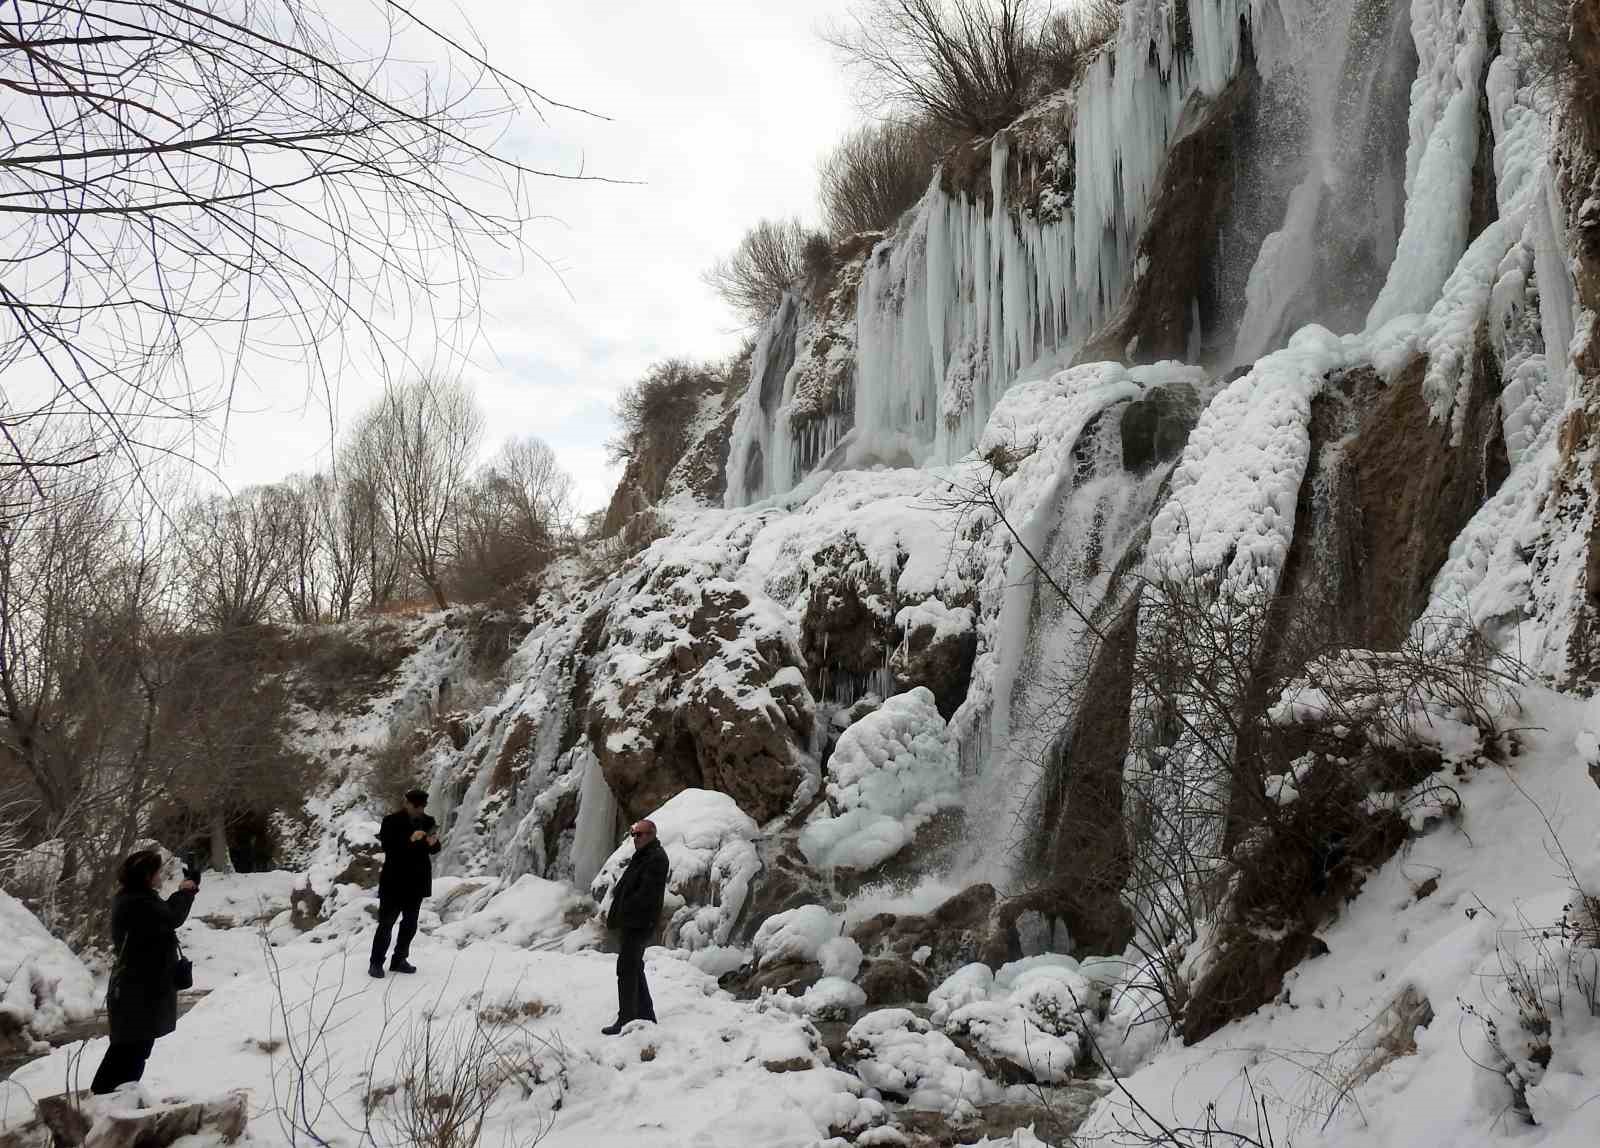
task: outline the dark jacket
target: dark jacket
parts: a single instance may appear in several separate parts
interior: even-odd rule
[[[656,929],[669,876],[669,858],[659,840],[653,840],[635,851],[615,888],[607,918],[607,927],[627,931],[643,931]]]
[[[106,995],[110,1036],[113,1042],[139,1042],[158,1038],[174,1031],[177,1020],[177,993],[174,983],[174,970],[178,957],[177,927],[187,919],[195,894],[179,890],[163,901],[153,890],[121,891],[114,898],[111,919],[113,966]]]
[[[425,840],[411,841],[412,832],[420,830],[427,834],[436,833],[436,821],[427,814],[415,822],[404,809],[386,815],[381,824],[379,838],[384,854],[379,883],[380,899],[420,900],[431,894],[431,856],[440,851],[441,844],[429,845]]]

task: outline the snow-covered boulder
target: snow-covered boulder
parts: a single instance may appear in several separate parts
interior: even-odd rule
[[[863,1082],[889,1097],[903,1098],[910,1107],[942,1111],[956,1117],[973,1114],[976,1105],[1000,1100],[1003,1090],[984,1075],[972,1059],[945,1035],[907,1009],[880,1009],[861,1018],[848,1030],[843,1053]]]
[[[7,893],[0,892],[0,1025],[42,1036],[58,1031],[66,1024],[93,1016],[94,983],[92,975],[79,958],[60,940],[52,935],[25,906]]]
[[[761,868],[754,842],[759,827],[727,793],[686,788],[649,815],[671,862],[664,912],[668,917],[663,943],[692,951],[726,944],[749,895],[751,883]],[[602,916],[609,910],[612,891],[634,850],[627,843],[611,854],[590,886]]]
[[[930,690],[920,686],[887,700],[879,709],[859,719],[842,734],[829,763],[828,797],[833,814],[809,823],[800,835],[800,848],[810,862],[822,868],[868,869],[890,858],[911,842],[919,828],[940,811],[961,805],[958,754]]]
[[[434,935],[462,947],[479,940],[493,940],[518,947],[527,947],[552,942],[571,931],[571,920],[587,915],[590,903],[566,884],[524,874],[509,886],[495,893],[482,908],[442,926]]]
[[[623,586],[596,620],[593,682],[585,726],[610,788],[630,815],[655,807],[686,787],[703,786],[730,794],[741,809],[763,822],[814,796],[819,779],[808,749],[816,712],[786,613],[771,599],[717,576],[721,553],[704,554],[688,538],[677,550],[662,545],[645,556],[645,570],[633,583]]]
[[[755,934],[753,945],[758,964],[764,966],[784,961],[817,961],[824,947],[839,938],[841,927],[839,919],[825,907],[818,905],[806,905],[795,909],[773,915],[763,922]],[[855,946],[859,965],[859,946]]]
[[[1094,986],[1072,958],[1056,954],[1044,954],[1005,965],[994,975],[983,965],[968,966],[954,974],[930,994],[932,1023],[941,1023],[946,1034],[967,1039],[1002,1075],[1019,1077],[1041,1083],[1058,1083],[1067,1079],[1087,1051],[1085,1015],[1098,999]]]

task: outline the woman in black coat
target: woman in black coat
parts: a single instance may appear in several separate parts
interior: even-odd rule
[[[176,931],[188,916],[198,885],[192,873],[165,902],[158,895],[163,860],[157,852],[142,850],[127,857],[120,872],[121,887],[113,902],[111,921],[114,961],[107,994],[110,1046],[90,1086],[94,1094],[110,1093],[123,1084],[140,1080],[155,1040],[175,1030],[177,1018],[177,992],[174,977],[179,955]]]

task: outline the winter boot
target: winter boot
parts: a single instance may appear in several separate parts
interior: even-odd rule
[[[386,976],[383,967],[380,963],[373,962],[369,964],[368,972],[370,977],[377,979],[382,979]]]
[[[397,958],[390,961],[389,968],[391,972],[406,974],[415,974],[417,971],[416,967],[410,964],[407,960]]]

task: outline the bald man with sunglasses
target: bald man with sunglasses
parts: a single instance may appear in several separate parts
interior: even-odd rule
[[[643,954],[657,928],[669,874],[668,855],[658,839],[655,823],[647,819],[634,824],[629,832],[636,849],[614,890],[606,926],[620,933],[617,972],[619,1007],[616,1022],[601,1029],[605,1035],[616,1035],[632,1020],[656,1021],[653,1003],[645,977]]]

